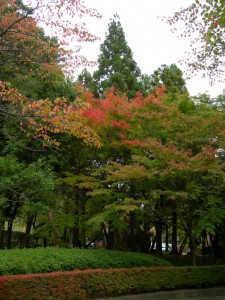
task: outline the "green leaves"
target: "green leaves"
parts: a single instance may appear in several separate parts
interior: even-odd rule
[[[65,184],[64,183],[70,186],[76,187],[79,189],[87,191],[92,191],[98,188],[101,188],[102,185],[101,184],[95,177],[90,176],[86,176],[82,174],[78,175],[73,175],[72,173],[68,173],[68,172],[64,174],[68,176],[66,177],[65,177],[60,180],[61,184]]]
[[[55,187],[56,178],[52,170],[44,160],[40,160],[27,166],[24,164],[19,162],[14,156],[9,155],[4,157],[0,157],[0,168],[1,172],[0,183],[0,191],[1,195],[0,200],[1,212],[2,220],[13,218],[14,219],[20,215],[27,216],[43,212],[46,212],[49,202],[49,198]],[[14,210],[17,215],[12,215]]]

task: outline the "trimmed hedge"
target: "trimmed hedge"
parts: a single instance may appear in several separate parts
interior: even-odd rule
[[[225,266],[210,266],[206,267],[158,267],[144,268],[122,269],[100,270],[93,270],[57,272],[46,274],[33,274],[5,276],[0,277],[0,300],[6,300],[41,299],[46,300],[55,299],[59,300],[63,299],[80,300],[105,297],[113,295],[121,295],[125,294],[151,292],[159,290],[168,290],[184,288],[199,288],[225,285]]]

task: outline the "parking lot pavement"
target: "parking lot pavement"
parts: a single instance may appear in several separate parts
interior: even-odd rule
[[[151,293],[135,295],[131,295],[116,297],[105,298],[101,300],[181,300],[185,299],[186,300],[225,300],[225,288],[210,288],[208,289],[201,289],[185,290],[167,291]]]

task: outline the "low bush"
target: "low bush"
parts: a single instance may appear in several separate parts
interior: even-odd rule
[[[125,269],[95,270],[72,271],[66,272],[57,272],[46,274],[32,274],[24,275],[0,276],[0,300],[24,299],[28,300],[32,299],[45,300],[55,299],[59,300],[64,299],[82,300],[95,298],[99,299],[103,297],[133,293],[138,293],[151,292],[159,290],[169,290],[183,288],[199,288],[225,285],[224,279],[225,277],[225,266],[210,266],[206,267],[162,267],[140,268]]]
[[[42,273],[46,273],[56,271],[81,270],[90,269],[100,269],[125,268],[159,266],[166,266],[171,265],[171,263],[148,254],[116,251],[87,249],[76,249],[54,248],[39,248],[35,249],[22,249],[0,250],[0,275]]]

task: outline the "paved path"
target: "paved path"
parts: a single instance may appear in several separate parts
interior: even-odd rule
[[[115,297],[105,298],[100,300],[179,300],[183,299],[188,300],[225,300],[225,288],[211,288],[207,289],[203,289],[185,290],[167,291],[143,294],[126,296]]]

